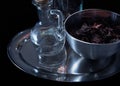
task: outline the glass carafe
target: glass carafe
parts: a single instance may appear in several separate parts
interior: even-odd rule
[[[36,24],[31,31],[30,36],[31,41],[32,41],[36,48],[37,53],[38,51],[39,59],[39,63],[46,67],[50,67],[49,66],[60,64],[58,63],[63,61],[61,60],[64,60],[63,56],[62,58],[57,58],[57,55],[63,50],[65,42],[65,35],[63,21],[63,16],[62,14],[59,10],[51,9],[52,1],[54,0],[33,0],[33,4],[37,7],[38,10],[39,22],[36,23]]]
[[[57,9],[61,10],[64,15],[65,20],[69,15],[70,15],[75,12],[81,10],[79,11],[83,10],[83,0],[53,0],[53,8],[57,8]]]

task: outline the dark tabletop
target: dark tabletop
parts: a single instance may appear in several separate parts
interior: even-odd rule
[[[23,84],[24,86],[24,83],[34,83],[39,85],[42,86],[41,83],[44,83],[45,85],[52,86],[63,86],[68,85],[66,86],[73,85],[71,86],[88,85],[100,85],[98,84],[104,85],[105,83],[110,84],[108,83],[118,84],[116,83],[120,84],[120,73],[115,74],[115,75],[105,79],[96,81],[88,82],[76,83],[72,83],[58,82],[44,79],[35,77],[24,72],[13,65],[9,59],[7,53],[7,47],[10,42],[15,35],[21,31],[25,30],[34,26],[34,25],[38,20],[37,12],[36,7],[33,6],[31,2],[31,0],[9,0],[11,1],[7,2],[8,6],[6,11],[7,15],[7,19],[5,23],[6,23],[5,27],[7,27],[7,29],[3,28],[3,32],[2,30],[1,35],[2,33],[1,37],[2,37],[0,41],[0,58],[2,58],[2,60],[0,60],[0,63],[2,63],[0,69],[2,72],[1,74],[4,76],[3,79],[6,83],[3,84],[7,84],[10,79],[10,81],[11,84],[15,84],[16,81],[20,83],[16,83],[17,84]],[[117,3],[120,3],[116,0],[84,0],[84,9],[89,8],[97,8],[110,10],[115,12],[120,13],[120,5]]]

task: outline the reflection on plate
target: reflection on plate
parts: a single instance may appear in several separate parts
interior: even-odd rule
[[[62,56],[66,58],[65,59],[62,64],[59,64],[59,66],[51,68],[45,68],[41,65],[39,64],[38,60],[38,56],[36,52],[35,53],[35,48],[31,42],[29,38],[30,32],[30,30],[26,30],[22,32],[21,32],[15,36],[11,42],[8,47],[8,54],[10,59],[17,67],[25,72],[35,76],[47,79],[56,81],[69,82],[76,82],[91,81],[103,79],[111,76],[119,72],[120,70],[120,52],[117,53],[109,58],[105,59],[97,60],[92,60],[84,59],[84,57],[78,55],[71,49],[67,43],[67,41],[64,48],[58,56]]]

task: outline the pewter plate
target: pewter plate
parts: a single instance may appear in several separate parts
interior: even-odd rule
[[[9,58],[14,65],[18,68],[27,73],[36,76],[34,77],[38,77],[51,80],[63,82],[77,82],[92,81],[99,80],[110,77],[119,72],[120,72],[120,52],[118,52],[114,55],[109,58],[105,59],[97,60],[92,60],[84,59],[84,57],[77,55],[70,47],[66,40],[66,43],[62,52],[58,55],[56,56],[62,56],[66,59],[61,63],[63,64],[59,64],[59,66],[54,67],[50,68],[46,68],[41,65],[38,60],[38,55],[35,51],[35,48],[32,43],[29,36],[30,36],[30,29],[23,31],[17,34],[13,39],[8,46],[7,50]]]

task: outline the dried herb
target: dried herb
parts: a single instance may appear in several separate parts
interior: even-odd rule
[[[83,24],[79,29],[77,29],[74,36],[80,40],[81,40],[92,43],[108,43],[115,42],[119,40],[120,40],[120,26],[116,26],[112,27],[104,25],[105,24],[95,22],[95,23],[88,25],[90,24],[84,23]]]

